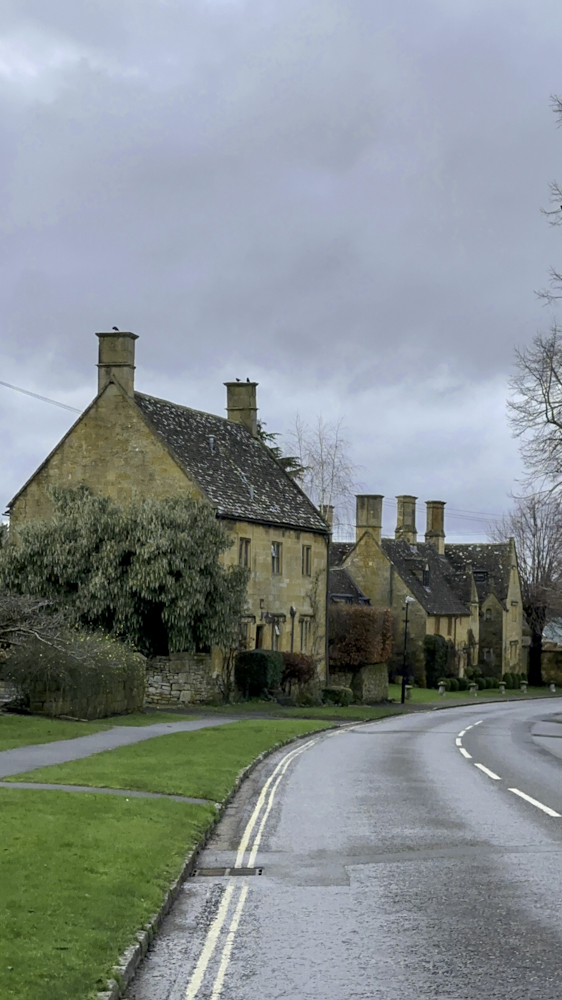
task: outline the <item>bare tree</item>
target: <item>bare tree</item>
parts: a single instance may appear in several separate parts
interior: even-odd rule
[[[52,602],[41,598],[18,595],[0,592],[0,648],[7,649],[12,646],[20,645],[32,639],[38,640],[49,645],[56,645],[60,637],[61,629],[64,624],[63,614],[54,612]]]
[[[555,181],[550,183],[550,198],[551,208],[542,210],[543,214],[547,217],[550,225],[555,226],[562,225],[562,185]],[[549,274],[550,278],[550,289],[543,289],[538,292],[539,297],[543,298],[548,305],[562,298],[562,272],[551,266]],[[551,106],[557,118],[558,127],[562,126],[562,97],[555,95],[551,95]]]
[[[554,324],[548,335],[536,334],[530,347],[516,351],[516,374],[510,381],[511,397],[508,401],[508,413],[515,435],[521,439],[520,451],[528,473],[527,486],[538,480],[545,481],[554,492],[562,483],[562,341],[560,329]]]
[[[491,537],[497,541],[505,541],[513,537],[516,545],[522,590],[523,609],[531,634],[531,642],[529,654],[529,680],[531,684],[542,684],[541,660],[543,632],[549,622],[562,616],[562,510],[557,498],[550,494],[530,494],[517,499],[515,509],[490,530]]]
[[[342,419],[332,424],[319,415],[314,426],[306,425],[298,414],[289,435],[291,449],[295,451],[302,470],[300,481],[304,490],[316,506],[329,505],[334,507],[334,524],[336,528],[351,520],[351,512],[358,486],[355,478],[359,468],[352,463],[350,456],[350,445],[345,435],[345,429]]]

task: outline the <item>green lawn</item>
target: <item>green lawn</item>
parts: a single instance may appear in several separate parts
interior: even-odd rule
[[[196,714],[178,714],[159,712],[152,713],[138,713],[125,716],[117,716],[91,722],[75,722],[67,720],[53,719],[37,716],[28,716],[5,713],[0,713],[0,751],[27,745],[39,744],[74,738],[109,729],[115,726],[141,726],[164,722],[191,720],[196,718]]]
[[[224,798],[232,786],[239,771],[265,750],[311,731],[324,729],[329,723],[313,720],[283,720],[247,720],[219,727],[168,735],[117,749],[96,754],[89,758],[33,770],[5,780],[84,785],[96,787],[121,788],[183,795],[219,801]]]
[[[447,692],[442,697],[436,689],[426,689],[414,687],[411,692],[410,704],[450,701],[470,699],[476,701],[483,698],[500,698],[499,689],[486,689],[479,692],[476,698],[467,691]],[[401,697],[401,686],[397,684],[389,684],[389,698],[399,702]],[[545,696],[549,694],[548,687],[528,687],[527,696]],[[525,697],[520,690],[512,690],[506,689],[505,697],[521,698]]]
[[[217,814],[213,806],[193,806],[168,800],[129,799],[98,794],[26,790],[0,788],[0,998],[23,1000],[92,1000],[105,984],[117,959],[161,902],[166,888],[181,868],[182,860]],[[261,752],[307,732],[325,729],[329,722],[286,720],[249,720],[214,729],[168,735],[64,765],[33,771],[19,779],[131,788],[184,794],[218,801],[229,792],[239,771]]]
[[[105,985],[115,963],[141,927],[158,908],[172,879],[178,875],[184,858],[204,832],[214,813],[214,808],[160,800],[127,799],[101,795],[0,789],[0,984],[1,1000],[91,1000]]]
[[[197,712],[200,717],[210,714],[215,715],[226,715],[256,717],[264,717],[274,719],[315,719],[329,721],[365,721],[382,718],[396,713],[396,708],[388,704],[371,706],[353,705],[347,708],[343,708],[332,705],[305,707],[282,706],[273,701],[262,701],[256,700],[232,703],[226,705],[212,706],[197,706]]]

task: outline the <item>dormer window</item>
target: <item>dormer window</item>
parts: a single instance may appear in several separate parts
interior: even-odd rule
[[[474,578],[475,582],[480,583],[487,582],[488,578],[488,572],[483,570],[475,570],[474,573]]]
[[[422,572],[422,583],[424,587],[429,587],[430,583],[430,571],[429,564],[426,564]]]

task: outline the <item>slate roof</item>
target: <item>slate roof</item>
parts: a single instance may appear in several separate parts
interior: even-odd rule
[[[265,446],[242,425],[214,415],[198,411],[147,395],[134,393],[135,403],[178,462],[200,487],[217,511],[218,516],[239,520],[277,525],[326,534],[330,531],[327,524],[302,490],[284,471]]]
[[[459,571],[444,556],[440,556],[432,544],[422,543],[411,545],[407,541],[382,538],[381,545],[383,551],[396,568],[401,578],[408,587],[414,597],[428,614],[448,616],[465,615],[471,614],[468,604],[470,598],[470,578],[466,568]],[[429,567],[429,585],[424,587],[422,576],[425,567]]]
[[[330,599],[337,597],[345,599],[348,603],[359,604],[370,604],[369,600],[352,578],[350,574],[346,569],[336,567],[329,570],[329,595]]]
[[[330,567],[337,567],[341,565],[346,557],[354,547],[354,543],[350,542],[330,542],[329,561]]]
[[[479,600],[483,601],[491,592],[495,593],[499,600],[505,603],[508,594],[509,580],[511,564],[511,548],[510,543],[482,543],[480,544],[446,544],[445,551],[447,559],[460,571],[467,568],[470,563],[475,577]],[[478,580],[477,575],[479,571],[488,573],[487,581]]]

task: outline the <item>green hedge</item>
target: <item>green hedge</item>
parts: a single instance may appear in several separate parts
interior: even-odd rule
[[[271,650],[256,649],[249,651],[245,651],[237,655],[235,663],[235,683],[240,693],[245,697],[259,697],[266,692],[277,690],[280,686],[284,668],[284,662],[281,653]]]
[[[143,656],[121,642],[97,633],[89,633],[76,630],[64,633],[51,644],[34,639],[12,649],[8,658],[2,665],[1,676],[16,687],[18,694],[14,707],[21,710],[52,716],[69,716],[87,720],[105,717],[112,714],[125,714],[140,710],[144,702],[146,662]]]
[[[323,689],[322,694],[324,703],[336,705],[342,707],[347,707],[353,703],[353,693],[350,688],[342,686],[330,686]]]

